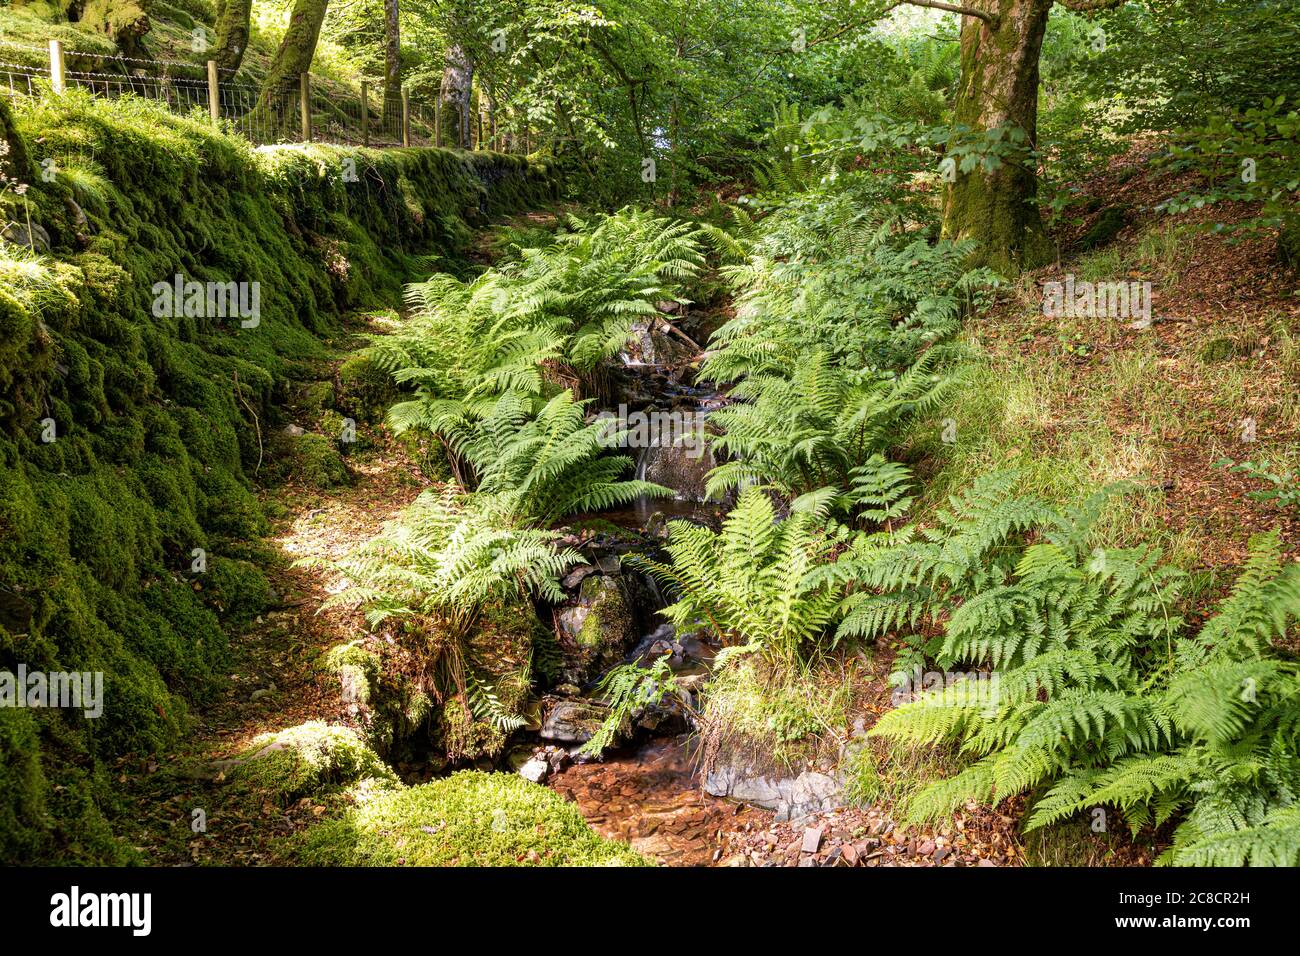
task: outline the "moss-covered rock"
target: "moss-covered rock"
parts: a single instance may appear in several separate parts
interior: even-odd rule
[[[1210,364],[1219,363],[1250,354],[1258,344],[1250,337],[1219,336],[1205,340],[1198,349],[1198,356],[1203,363]]]
[[[525,713],[531,690],[533,648],[545,631],[530,602],[520,600],[492,602],[484,608],[467,640],[467,654],[473,673],[465,694],[456,694],[444,701],[437,711],[437,739],[449,760],[456,762],[496,757],[502,752],[511,732],[526,721]]]
[[[297,848],[301,861],[313,865],[375,866],[571,866],[648,865],[647,861],[626,845],[604,839],[589,827],[576,807],[551,790],[510,774],[463,771],[441,780],[380,795],[340,817],[310,829]]]
[[[349,713],[361,720],[368,744],[383,756],[401,755],[405,749],[403,745],[428,723],[432,710],[432,703],[427,693],[394,668],[386,668],[380,655],[366,648],[361,640],[333,647],[323,656],[323,667],[338,678],[343,702]]]
[[[369,786],[397,786],[397,777],[352,728],[313,721],[277,732],[260,735],[240,757],[229,763],[227,773],[232,782],[288,801],[369,780]]]
[[[615,574],[591,574],[583,579],[575,602],[559,611],[557,616],[566,662],[566,677],[575,683],[582,684],[620,661],[638,636],[636,622],[622,576]]]
[[[208,569],[201,582],[207,600],[222,620],[237,625],[247,624],[269,607],[272,602],[272,590],[264,573],[258,567],[247,561],[214,556],[208,563]]]
[[[1079,251],[1086,251],[1098,248],[1111,242],[1129,223],[1131,214],[1130,209],[1122,204],[1103,209],[1078,243]]]
[[[346,484],[350,481],[350,474],[339,448],[339,443],[321,434],[295,431],[278,432],[269,449],[268,471],[280,480],[311,488],[324,489]]]
[[[399,394],[389,374],[369,359],[361,355],[355,355],[342,362],[337,370],[338,388],[338,407],[359,423],[375,424],[383,420],[389,407],[397,401]]]

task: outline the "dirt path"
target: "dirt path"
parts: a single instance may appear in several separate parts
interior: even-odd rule
[[[274,860],[273,840],[309,825],[321,811],[308,799],[286,809],[270,803],[251,805],[225,790],[221,780],[204,779],[204,769],[214,761],[236,755],[258,735],[315,720],[348,724],[336,681],[318,665],[324,650],[355,638],[361,625],[355,615],[339,610],[317,613],[327,596],[328,575],[291,565],[302,558],[337,558],[373,535],[424,488],[416,468],[396,443],[377,432],[375,449],[349,463],[353,483],[324,491],[289,484],[263,494],[269,514],[281,513],[267,542],[278,558],[266,571],[280,603],[232,638],[229,677],[217,701],[197,713],[190,735],[175,751],[159,759],[124,758],[113,771],[126,803],[120,824],[134,846],[154,865],[218,864],[257,865]],[[194,810],[206,816],[206,832],[194,832]]]

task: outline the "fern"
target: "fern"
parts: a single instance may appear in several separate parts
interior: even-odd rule
[[[1135,831],[1182,817],[1165,861],[1177,864],[1276,863],[1294,859],[1295,822],[1290,809],[1300,791],[1300,682],[1295,665],[1270,654],[1269,642],[1284,635],[1300,613],[1296,566],[1281,567],[1277,533],[1252,538],[1250,555],[1231,593],[1196,636],[1183,635],[1183,621],[1170,610],[1181,580],[1150,548],[1089,550],[1090,531],[1111,491],[1094,496],[1078,508],[1061,509],[1015,495],[1015,473],[986,475],[930,528],[853,549],[812,578],[858,588],[847,596],[840,632],[868,637],[894,629],[941,628],[941,636],[925,645],[943,662],[995,668],[995,701],[948,691],[922,696],[884,715],[871,733],[923,745],[948,744],[976,762],[919,793],[907,807],[915,820],[941,818],[969,800],[996,802],[1021,793],[1034,798],[1028,828],[1044,827],[1091,808],[1111,806]]]
[[[630,457],[602,454],[606,446],[619,443],[619,434],[610,435],[604,422],[584,422],[583,403],[575,402],[567,390],[551,398],[532,415],[533,401],[515,393],[504,394],[478,421],[451,429],[449,441],[455,452],[470,464],[478,480],[478,492],[493,496],[497,508],[512,520],[548,527],[567,515],[625,505],[643,497],[671,495],[670,490],[650,482],[620,478],[634,465]]]
[[[657,301],[685,302],[683,286],[698,273],[704,262],[703,233],[690,225],[631,207],[589,220],[569,217],[568,229],[545,244],[518,249],[517,256],[467,282],[442,274],[406,289],[410,316],[393,331],[373,337],[364,353],[414,395],[390,409],[387,421],[397,433],[419,429],[447,440],[457,431],[475,424],[507,393],[542,399],[567,380],[593,393],[597,365],[621,352],[638,317],[655,313]],[[454,450],[450,456],[459,476],[465,477]]]
[[[636,662],[615,666],[602,679],[593,692],[593,698],[607,705],[609,709],[608,715],[593,735],[580,749],[580,753],[597,756],[614,743],[639,710],[660,705],[668,695],[679,693],[667,658],[660,658],[648,666]]]
[[[811,580],[810,572],[829,556],[833,541],[816,517],[799,511],[780,521],[766,489],[748,488],[725,519],[720,533],[682,521],[670,522],[666,547],[671,563],[639,558],[632,562],[645,569],[677,596],[677,600],[661,612],[681,630],[703,621],[727,644],[758,648],[791,660],[826,633],[838,613],[840,594],[836,587]]]

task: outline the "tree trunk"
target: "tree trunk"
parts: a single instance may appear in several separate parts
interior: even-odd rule
[[[111,38],[117,45],[123,55],[139,57],[146,55],[142,39],[152,29],[144,0],[86,0],[81,10],[78,21],[80,25],[89,27]]]
[[[296,114],[300,75],[310,69],[327,6],[329,0],[296,0],[288,28],[263,81],[258,109],[266,113],[276,128],[288,126]]]
[[[448,48],[440,92],[442,104],[443,145],[465,149],[470,147],[471,101],[474,67],[463,47],[456,44]]]
[[[954,109],[954,123],[979,131],[1000,127],[1019,128],[1025,132],[1025,145],[1032,148],[1036,143],[1040,50],[1053,0],[970,0],[970,6],[999,15],[996,30],[979,18],[964,16],[961,31],[961,83]],[[1044,230],[1037,204],[1037,183],[1034,159],[1018,154],[989,174],[979,168],[957,175],[945,198],[942,233],[945,238],[974,240],[978,245],[974,261],[1008,273],[1041,265],[1053,257],[1053,247]]]
[[[218,10],[215,28],[216,34],[216,50],[213,58],[221,69],[233,72],[239,70],[249,37],[252,0],[224,0]]]
[[[402,76],[400,54],[399,0],[384,0],[385,44],[385,70],[383,112],[386,121],[395,116],[400,125]]]

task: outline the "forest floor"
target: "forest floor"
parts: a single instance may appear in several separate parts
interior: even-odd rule
[[[1103,318],[1046,318],[1039,307],[1042,294],[1024,283],[972,327],[973,339],[1006,370],[1029,363],[1054,372],[1051,432],[1062,432],[1078,420],[1102,424],[1115,445],[1136,448],[1147,477],[1164,492],[1156,517],[1174,537],[1184,536],[1202,567],[1218,568],[1242,561],[1250,535],[1279,526],[1288,556],[1300,558],[1300,511],[1280,509],[1245,497],[1263,483],[1214,465],[1220,459],[1267,461],[1278,467],[1300,465],[1300,303],[1295,278],[1277,263],[1272,235],[1241,241],[1203,229],[1211,221],[1240,222],[1257,211],[1240,203],[1226,215],[1222,207],[1168,217],[1154,208],[1179,189],[1179,179],[1141,175],[1145,159],[1139,146],[1081,187],[1103,210],[1059,236],[1067,250],[1107,208],[1128,208],[1129,222],[1108,245],[1072,256],[1031,276],[1034,287],[1072,275],[1078,280],[1151,281],[1153,313],[1150,324]]]

